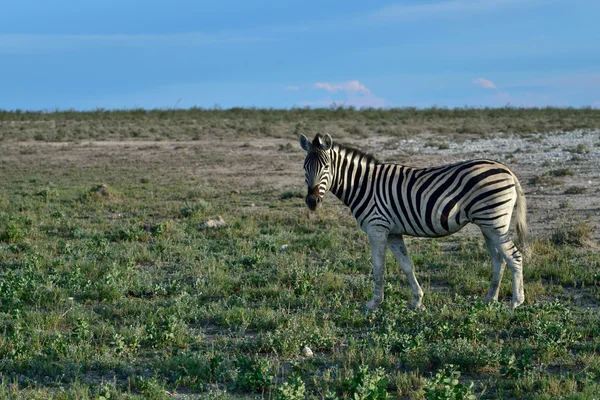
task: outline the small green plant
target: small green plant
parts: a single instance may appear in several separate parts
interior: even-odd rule
[[[283,385],[279,386],[277,390],[277,394],[275,398],[278,400],[304,400],[306,395],[306,389],[305,384],[301,377],[297,374],[293,374]]]
[[[108,400],[115,399],[119,397],[118,393],[118,389],[116,388],[114,384],[108,383],[102,383],[97,389],[97,399],[100,400]]]
[[[16,222],[10,221],[6,226],[0,233],[0,242],[7,242],[12,243],[17,242],[25,238],[27,235],[26,231],[19,226]]]
[[[154,347],[165,347],[171,345],[182,346],[185,340],[185,336],[182,331],[183,327],[181,321],[174,315],[170,315],[167,317],[162,317],[159,323],[150,323],[146,325],[146,330],[145,343]]]
[[[389,394],[387,391],[387,377],[384,369],[381,367],[372,372],[367,365],[360,365],[354,375],[347,383],[349,393],[354,400],[381,400],[389,398]]]
[[[269,361],[263,358],[258,360],[252,359],[246,356],[239,356],[236,363],[238,370],[236,385],[240,390],[253,393],[259,393],[272,387],[274,376],[271,370],[271,365]]]
[[[459,379],[461,374],[459,370],[454,365],[450,364],[441,370],[437,372],[435,376],[428,380],[424,388],[425,399],[430,400],[474,400],[477,398],[473,393],[473,382],[466,384],[460,383]]]
[[[151,400],[158,400],[169,399],[172,397],[165,391],[164,383],[156,377],[147,378],[141,377],[135,380],[135,387],[140,394],[146,399]]]
[[[526,373],[531,370],[532,366],[532,352],[529,348],[527,350],[519,353],[517,358],[514,353],[503,353],[500,362],[500,373],[504,376],[514,378],[518,378],[522,376]]]
[[[112,337],[111,346],[112,344],[113,350],[117,355],[121,355],[126,353],[127,347],[124,339],[122,335],[118,333],[114,333]]]
[[[86,319],[82,318],[78,318],[75,326],[72,330],[71,336],[75,341],[80,342],[85,342],[91,339],[90,323]]]
[[[36,196],[40,196],[41,197],[47,202],[58,197],[58,192],[55,188],[51,187],[47,187],[35,193]]]
[[[566,200],[559,203],[559,208],[562,209],[568,209],[572,207],[571,203],[567,200]]]
[[[197,199],[194,204],[187,204],[181,207],[180,212],[180,216],[183,218],[188,218],[200,213],[202,214],[210,212],[212,210],[212,206],[210,202],[201,199]]]

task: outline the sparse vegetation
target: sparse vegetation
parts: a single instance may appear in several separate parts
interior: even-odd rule
[[[575,147],[566,149],[566,151],[576,154],[585,154],[590,153],[590,151],[585,144],[579,144]]]
[[[259,398],[292,399],[479,398],[591,398],[600,392],[600,314],[600,256],[594,244],[595,226],[585,220],[559,226],[539,198],[531,202],[535,219],[543,220],[545,233],[531,236],[532,255],[524,267],[527,303],[512,313],[507,306],[512,288],[507,276],[500,286],[500,304],[483,304],[492,271],[482,238],[464,234],[429,240],[406,238],[424,292],[427,311],[409,311],[410,289],[399,267],[388,253],[386,300],[378,311],[365,314],[363,307],[373,291],[368,243],[347,210],[329,194],[321,211],[306,212],[301,153],[286,145],[296,126],[308,133],[321,128],[343,135],[356,124],[365,135],[380,128],[397,137],[386,146],[394,149],[400,137],[423,131],[490,135],[498,129],[520,133],[597,125],[597,110],[543,109],[526,112],[516,109],[486,110],[232,110],[145,110],[46,113],[0,112],[0,153],[0,398],[131,399],[187,397],[204,399]],[[578,212],[580,197],[572,196],[562,214]],[[206,221],[221,216],[227,223],[207,230]],[[525,189],[532,174],[520,174]],[[309,357],[302,350],[306,345],[314,354]],[[268,134],[272,140],[253,139]]]
[[[545,175],[535,175],[529,179],[528,183],[531,185],[540,186],[538,185],[550,186],[554,186],[559,185],[563,182],[547,174],[543,174]]]
[[[529,179],[529,184],[533,185],[537,185],[554,186],[562,184],[562,181],[556,178],[562,178],[572,176],[574,176],[574,172],[569,168],[559,168],[557,169],[552,169],[541,175],[536,175]]]
[[[583,194],[587,193],[587,189],[586,187],[578,186],[570,186],[564,190],[564,194],[568,195],[572,195]]]
[[[550,238],[551,242],[556,245],[567,245],[581,247],[587,247],[593,244],[593,229],[588,221],[570,221],[566,222],[563,222],[556,227]]]
[[[101,109],[85,112],[62,110],[47,112],[16,110],[0,110],[0,137],[13,140],[33,139],[39,141],[108,140],[118,138],[188,140],[197,140],[212,136],[281,136],[299,129],[311,135],[316,129],[326,131],[338,137],[371,135],[378,130],[372,127],[383,127],[381,132],[387,135],[403,137],[423,132],[432,132],[446,136],[450,134],[459,137],[466,135],[483,136],[506,132],[513,132],[524,135],[579,129],[600,129],[600,111],[595,109],[553,108],[459,108],[452,109],[438,108],[355,109],[351,107],[334,106],[326,109],[295,108],[287,110],[246,108],[214,109],[195,108],[146,110],[142,109],[118,110]],[[578,146],[572,149],[574,153],[583,154],[588,148]]]
[[[555,169],[548,171],[547,175],[554,177],[560,177],[573,176],[574,172],[569,168],[558,168],[560,169]]]
[[[572,204],[567,200],[566,200],[559,203],[559,208],[561,209],[565,209],[572,208]]]

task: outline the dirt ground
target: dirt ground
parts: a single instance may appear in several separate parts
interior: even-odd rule
[[[193,141],[84,141],[76,143],[60,143],[33,141],[23,142],[5,142],[1,144],[0,170],[4,176],[17,167],[50,177],[54,174],[93,168],[102,169],[148,171],[166,182],[174,178],[185,179],[210,185],[227,193],[239,193],[245,190],[275,189],[283,191],[292,190],[304,190],[302,163],[304,155],[295,137],[288,138],[222,138],[208,137]],[[390,136],[378,135],[362,138],[347,138],[340,141],[374,154],[380,160],[414,166],[432,166],[475,158],[488,158],[502,162],[511,167],[523,185],[528,202],[528,221],[533,235],[544,235],[562,221],[585,220],[593,225],[595,238],[600,240],[600,131],[577,131],[568,133],[532,134],[527,136],[499,135],[492,138],[475,138],[457,141],[436,137],[421,136],[408,141]],[[568,169],[561,176],[551,177],[552,171]],[[472,226],[465,232],[478,233]],[[334,202],[339,201],[331,195],[327,201]]]

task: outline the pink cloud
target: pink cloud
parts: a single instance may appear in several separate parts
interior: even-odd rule
[[[479,77],[479,78],[473,80],[472,82],[476,85],[482,88],[487,89],[496,89],[496,85],[491,81],[484,78]]]
[[[315,87],[319,89],[323,89],[332,92],[336,92],[340,91],[361,93],[366,94],[371,94],[371,91],[358,81],[354,80],[346,82],[339,83],[335,83],[319,82],[315,83]]]
[[[371,90],[357,80],[338,83],[320,82],[315,83],[314,88],[325,90],[332,93],[341,92],[346,94],[347,99],[342,101],[334,101],[329,97],[324,98],[313,102],[304,102],[305,105],[318,106],[329,106],[335,103],[346,106],[361,107],[370,107],[379,108],[383,107],[385,103],[384,99],[376,96],[371,92]]]

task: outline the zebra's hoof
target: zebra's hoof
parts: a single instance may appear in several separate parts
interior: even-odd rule
[[[416,311],[426,311],[426,307],[421,303],[414,303],[410,305],[409,308]]]
[[[484,299],[484,303],[487,304],[494,303],[498,301],[498,297],[496,296],[489,296],[489,295]]]
[[[382,301],[378,301],[372,300],[365,305],[364,310],[367,312],[375,311],[378,307],[381,302]]]
[[[511,310],[513,311],[519,306],[524,303],[524,298],[522,299],[513,299],[511,302]]]

